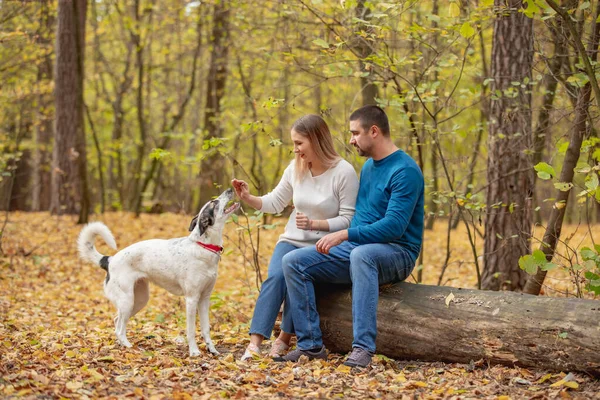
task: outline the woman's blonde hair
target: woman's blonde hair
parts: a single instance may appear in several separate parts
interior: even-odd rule
[[[327,124],[320,115],[308,114],[295,121],[291,129],[302,136],[308,139],[316,155],[324,166],[328,169],[336,165],[341,158],[334,148],[333,139]],[[309,163],[305,161],[297,154],[295,158],[296,164],[295,172],[296,179],[301,180],[305,177],[308,172],[310,167]]]

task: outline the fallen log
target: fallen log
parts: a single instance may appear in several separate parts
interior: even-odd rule
[[[554,298],[511,292],[484,291],[403,283],[399,283],[381,289],[378,310],[377,353],[397,359],[467,363],[482,360],[494,364],[512,365],[562,371],[581,371],[600,377],[600,301],[571,298]],[[324,343],[331,351],[343,353],[351,350],[352,330],[351,291],[347,288],[335,288],[318,288],[318,310],[320,314]]]

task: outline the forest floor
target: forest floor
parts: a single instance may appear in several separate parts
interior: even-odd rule
[[[199,336],[201,356],[190,360],[184,338],[185,322],[184,301],[157,287],[152,287],[149,305],[128,323],[128,336],[134,347],[128,350],[116,344],[113,329],[114,308],[104,296],[102,286],[106,274],[99,267],[81,262],[76,254],[76,239],[81,228],[72,217],[58,217],[43,213],[10,213],[1,244],[2,248],[0,283],[0,397],[49,398],[237,398],[442,398],[536,399],[555,398],[600,399],[600,382],[581,373],[559,372],[481,364],[477,359],[470,364],[427,363],[410,360],[392,360],[378,354],[369,368],[359,371],[343,366],[344,354],[330,354],[328,360],[305,362],[298,365],[274,363],[265,358],[240,363],[239,358],[248,342],[247,332],[257,294],[255,269],[250,265],[249,241],[241,238],[244,232],[233,224],[228,224],[225,242],[226,250],[220,262],[217,284],[212,296],[211,329],[213,340],[222,354],[217,357],[210,356]],[[108,213],[91,219],[104,221],[112,231],[120,248],[144,239],[186,236],[190,217],[176,214],[142,215],[139,219],[128,213]],[[452,234],[450,260],[443,282],[446,286],[476,287],[475,265],[465,230],[459,229]],[[426,231],[423,271],[424,283],[436,284],[446,256],[446,222],[440,220],[433,231]],[[264,279],[269,256],[286,222],[280,219],[274,229],[261,231],[259,258]],[[546,292],[556,295],[574,293],[568,274],[553,271]],[[575,247],[589,240],[588,228],[580,225],[570,241]],[[114,252],[98,242],[100,252],[110,255]],[[567,238],[576,226],[563,228],[563,236]],[[481,251],[483,240],[477,237],[477,248]]]

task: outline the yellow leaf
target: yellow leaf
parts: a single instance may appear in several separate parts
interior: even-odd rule
[[[498,396],[497,400],[510,400],[510,396],[506,395],[500,395],[502,396]]]
[[[87,371],[86,372],[92,377],[96,380],[99,381],[104,379],[104,376],[97,371],[97,370],[92,368]]]
[[[578,389],[579,387],[578,383],[573,381],[568,381],[564,383],[564,386],[574,389]]]
[[[417,381],[413,383],[414,386],[421,387],[426,387],[429,385],[425,382],[419,381]]]
[[[351,367],[341,364],[336,369],[337,372],[346,373],[346,374],[350,372],[351,371]]]
[[[407,381],[406,377],[405,377],[404,373],[400,372],[401,373],[398,373],[394,379],[394,381],[403,383]]]
[[[76,355],[74,351],[70,350],[65,353],[65,356],[71,358],[75,357],[75,355]]]
[[[565,207],[566,205],[566,203],[564,202],[556,202],[554,205],[555,208],[557,209],[561,209]]]
[[[543,383],[552,377],[552,374],[547,374],[545,375],[536,382],[537,383]]]
[[[460,16],[460,8],[457,3],[453,2],[452,2],[449,7],[449,16],[453,18]]]
[[[563,379],[560,380],[550,385],[550,387],[559,387],[565,384],[567,382]]]
[[[230,370],[238,371],[239,369],[239,367],[233,363],[223,361],[222,364],[228,368]]]
[[[176,400],[191,400],[193,397],[189,394],[186,392],[177,392],[173,393],[173,399]]]

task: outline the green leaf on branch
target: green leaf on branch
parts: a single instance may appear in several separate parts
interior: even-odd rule
[[[525,271],[529,274],[532,275],[536,274],[538,266],[538,262],[537,261],[533,255],[526,255],[519,258],[519,265],[521,269]]]
[[[583,247],[580,252],[582,257],[584,261],[591,260],[596,260],[598,254],[592,250],[588,247]]]
[[[538,264],[542,264],[546,263],[546,257],[545,253],[541,250],[537,249],[532,254],[535,260]]]
[[[537,174],[540,179],[547,180],[552,179],[556,174],[554,168],[548,164],[544,162],[539,162],[534,168],[537,172]]]
[[[586,188],[592,191],[596,190],[598,188],[599,182],[598,175],[594,172],[588,176],[588,178],[585,183]]]
[[[468,39],[468,38],[472,37],[475,33],[475,29],[467,22],[465,22],[461,27],[460,32],[461,36],[462,36]]]
[[[329,49],[330,46],[329,43],[322,39],[315,39],[317,40],[313,40],[312,43],[317,45],[325,49]]]
[[[571,76],[567,79],[567,82],[572,84],[580,88],[584,87],[589,81],[589,77],[584,73],[578,73]]]
[[[154,148],[149,155],[150,159],[161,160],[166,158],[170,156],[171,152],[158,148]]]
[[[524,2],[528,5],[527,6],[523,11],[524,14],[529,18],[533,18],[534,14],[539,13],[541,11],[539,7],[535,4],[534,0],[527,0]]]
[[[203,141],[203,145],[201,149],[206,150],[213,148],[218,147],[225,141],[221,138],[213,137],[211,138]]]
[[[539,267],[544,271],[549,271],[554,269],[559,266],[558,265],[554,263],[549,262]]]
[[[555,184],[554,182],[554,187],[559,190],[563,192],[566,192],[570,190],[573,186],[573,184],[572,183],[564,182],[556,182]]]
[[[595,295],[600,295],[600,275],[594,273],[588,270],[585,274],[586,280],[587,278],[589,282],[586,286],[586,290],[590,291],[595,293]]]

